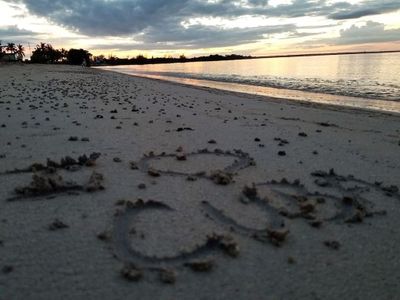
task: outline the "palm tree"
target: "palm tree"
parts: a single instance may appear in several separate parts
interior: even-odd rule
[[[7,51],[13,54],[14,53],[16,53],[16,50],[15,43],[7,43],[6,50]]]
[[[58,51],[60,51],[61,60],[63,61],[67,59],[68,52],[69,51],[63,48],[62,48]]]
[[[16,53],[18,58],[18,60],[22,61],[24,56],[25,56],[25,52],[24,54],[25,48],[22,46],[24,45],[18,44],[16,49]]]
[[[41,42],[40,44],[36,45],[35,51],[36,51],[41,54],[44,55],[47,49],[47,45],[45,43]]]

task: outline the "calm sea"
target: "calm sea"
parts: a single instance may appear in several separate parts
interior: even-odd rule
[[[315,102],[400,112],[400,53],[368,54],[303,57],[271,58],[247,60],[150,65],[105,67],[106,69],[133,75],[168,80],[188,84],[274,97]]]

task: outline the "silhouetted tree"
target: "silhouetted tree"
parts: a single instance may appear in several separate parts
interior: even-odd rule
[[[49,59],[48,56],[48,48],[46,44],[42,42],[40,44],[36,45],[36,47],[32,53],[31,58],[31,62],[34,63],[47,63]]]
[[[10,42],[12,43],[7,43],[6,50],[7,51],[12,54],[12,53],[16,53],[16,50],[15,43],[14,43]]]
[[[186,61],[187,59],[185,55],[183,53],[181,56],[180,54],[179,60],[182,62]]]
[[[136,63],[139,64],[146,64],[148,60],[145,56],[140,54],[140,56],[139,54],[136,58]]]
[[[68,52],[67,56],[67,60],[69,64],[76,65],[81,65],[84,61],[87,66],[90,66],[90,57],[92,56],[87,50],[81,49],[70,49]]]
[[[68,50],[67,50],[63,48],[62,48],[59,50],[61,55],[61,60],[63,61],[67,59],[68,54]]]
[[[54,63],[59,61],[62,57],[61,51],[53,48],[52,44],[41,43],[37,45],[35,49],[32,53],[31,60],[31,62],[36,63]]]
[[[18,60],[22,61],[24,56],[25,56],[25,52],[24,54],[25,48],[22,46],[24,45],[18,44],[16,50],[16,52]]]
[[[226,55],[214,55],[204,56],[189,58],[182,54],[177,58],[175,58],[170,55],[166,55],[163,57],[155,57],[147,58],[143,55],[140,54],[134,58],[129,59],[125,58],[122,59],[115,56],[110,56],[106,59],[102,60],[95,59],[94,62],[96,64],[121,65],[131,65],[154,64],[179,63],[190,62],[216,61],[223,60],[231,60],[248,59],[252,58],[251,56],[235,55],[236,54]]]

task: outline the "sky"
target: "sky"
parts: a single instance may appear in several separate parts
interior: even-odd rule
[[[0,39],[3,44],[9,42],[24,44],[28,56],[39,42],[49,43],[58,48],[85,48],[95,55],[130,57],[142,54],[148,57],[155,56],[172,56],[185,55],[189,57],[219,53],[219,54],[266,55],[348,51],[400,50],[400,0],[230,0],[60,0],[0,0]]]

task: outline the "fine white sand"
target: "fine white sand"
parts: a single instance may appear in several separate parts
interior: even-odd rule
[[[186,86],[91,69],[65,66],[0,65],[0,299],[396,299],[400,293],[400,194],[398,189],[400,174],[400,115],[274,100],[254,96]],[[101,153],[75,163],[79,156]]]

